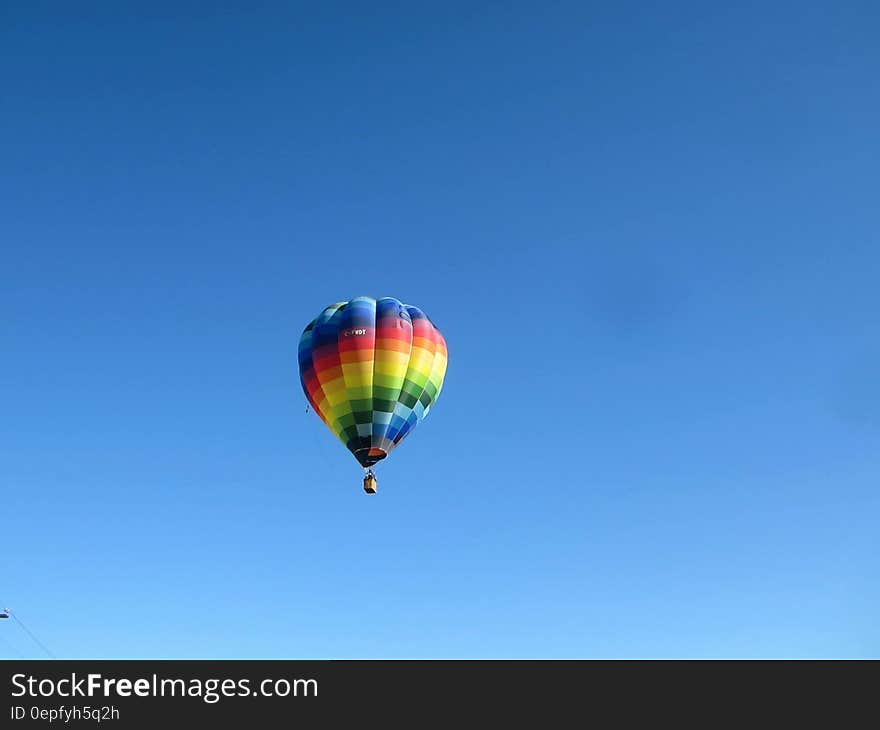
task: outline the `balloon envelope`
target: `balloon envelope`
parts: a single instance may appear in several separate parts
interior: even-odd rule
[[[385,458],[427,415],[442,390],[448,359],[445,339],[423,311],[393,298],[359,297],[331,305],[306,327],[299,342],[299,364],[302,387],[313,409],[366,469]]]

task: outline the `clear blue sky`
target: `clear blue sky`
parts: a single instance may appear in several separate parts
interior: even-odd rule
[[[880,235],[880,48],[880,12],[872,2],[638,3],[236,3],[209,13],[204,3],[20,3],[0,10],[0,533],[0,597],[60,657],[863,657],[880,655]],[[361,493],[361,468],[306,407],[295,364],[300,331],[326,304],[361,294],[394,296],[424,308],[448,337],[451,361],[445,390],[430,416],[381,469],[378,497]],[[40,653],[13,622],[0,622],[0,655]]]

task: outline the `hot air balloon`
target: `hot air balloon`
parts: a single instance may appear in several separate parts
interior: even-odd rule
[[[346,302],[338,302],[329,306],[305,328],[299,343],[299,364],[301,384],[311,407],[365,469],[364,490],[371,494],[376,492],[377,482],[371,467],[387,457],[427,415],[441,392],[447,367],[447,349],[444,337],[422,310],[389,297],[377,299],[361,296]]]

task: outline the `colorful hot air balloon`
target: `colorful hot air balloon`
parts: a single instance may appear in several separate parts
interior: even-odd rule
[[[369,493],[375,493],[376,483],[371,467],[389,455],[428,413],[441,391],[447,367],[447,349],[444,337],[422,310],[393,298],[359,297],[331,305],[306,327],[299,342],[299,365],[302,386],[310,405],[365,469],[364,488]]]

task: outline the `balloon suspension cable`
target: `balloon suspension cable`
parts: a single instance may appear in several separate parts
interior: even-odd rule
[[[55,659],[56,657],[52,652],[24,623],[17,615],[8,608],[4,608],[2,613],[4,617],[12,619],[35,644],[50,658]]]

